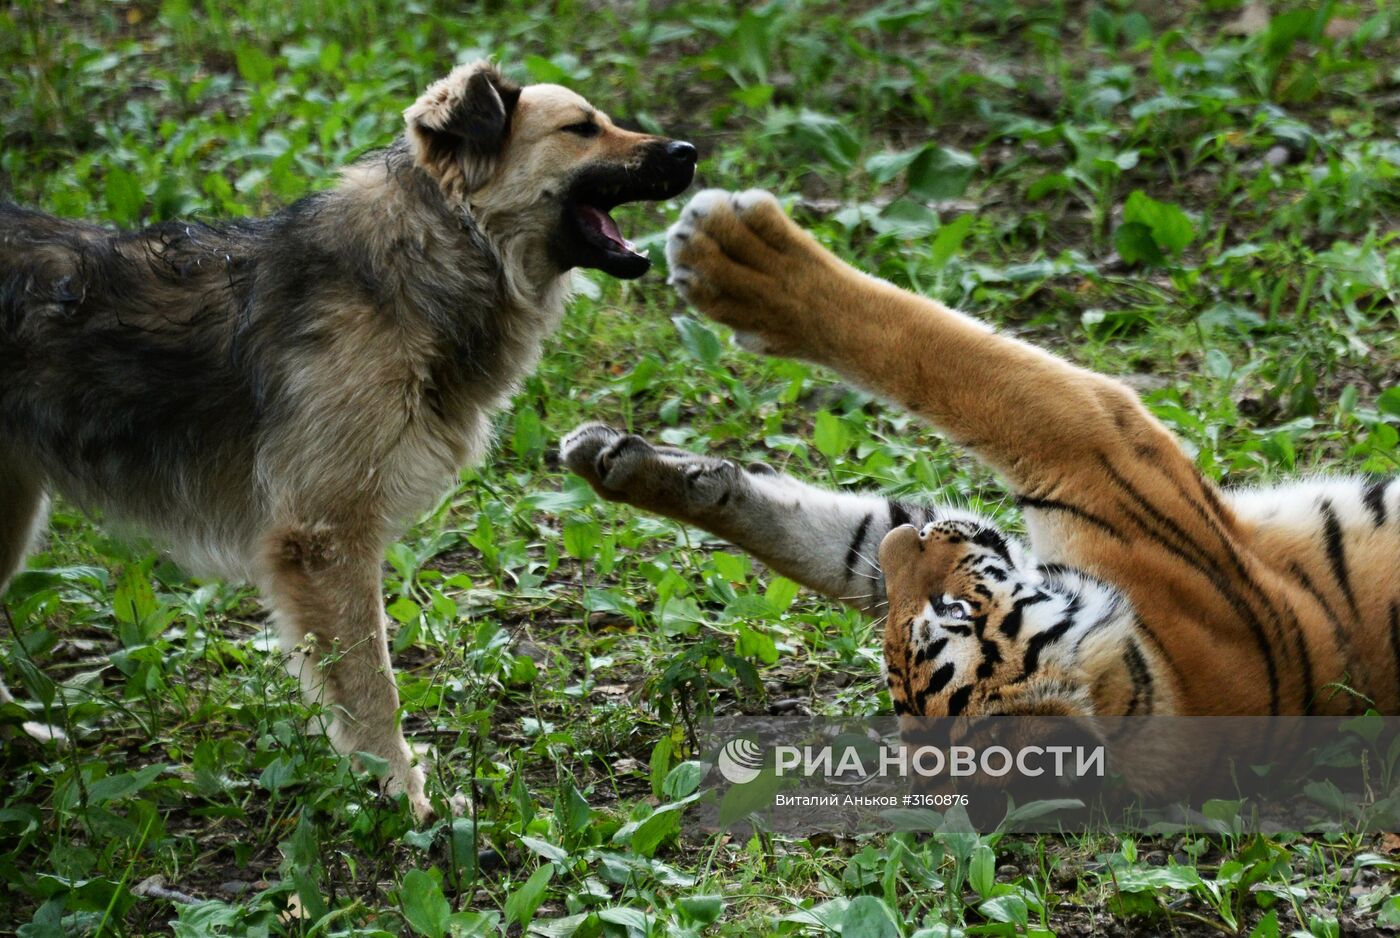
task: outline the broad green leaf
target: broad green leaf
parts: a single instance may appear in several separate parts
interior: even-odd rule
[[[1271,909],[1255,926],[1249,933],[1249,938],[1280,938],[1280,929],[1277,911]],[[1386,924],[1381,922],[1378,917],[1378,924]]]
[[[1024,927],[1029,923],[1029,910],[1024,899],[1018,895],[1010,894],[992,898],[985,901],[978,906],[978,911],[987,918],[993,921],[1004,922]]]
[[[562,847],[537,838],[521,835],[520,840],[521,844],[548,861],[563,862],[567,860],[569,855],[567,850]]]
[[[769,584],[765,592],[765,599],[774,615],[781,614],[789,608],[800,590],[800,585],[796,582],[783,577],[775,577]]]
[[[995,854],[991,847],[986,844],[980,844],[975,847],[969,864],[968,881],[976,893],[984,898],[990,895],[995,884]]]
[[[720,340],[706,324],[689,316],[679,315],[671,319],[680,335],[682,347],[693,357],[706,366],[712,366],[717,363],[723,350]]]
[[[758,660],[767,665],[776,664],[779,659],[779,652],[772,638],[766,634],[745,624],[740,624],[738,631],[738,637],[736,643],[736,652],[740,655]]]
[[[1123,217],[1125,224],[1142,224],[1150,230],[1152,239],[1164,253],[1178,254],[1191,243],[1195,235],[1194,225],[1184,211],[1174,204],[1156,201],[1140,190],[1135,190],[1128,198],[1124,206]]]
[[[1153,237],[1150,227],[1142,223],[1130,222],[1119,226],[1114,235],[1114,245],[1120,257],[1129,264],[1144,264],[1154,266],[1161,266],[1165,264],[1165,258]]]
[[[643,935],[649,935],[655,920],[639,909],[631,907],[621,906],[601,909],[597,912],[598,916],[602,921],[621,926],[627,929],[639,932]]]
[[[930,263],[937,268],[943,267],[957,253],[971,230],[974,219],[973,214],[969,213],[960,216],[939,229],[929,252]]]
[[[874,155],[865,161],[865,169],[875,183],[884,184],[895,178],[904,171],[924,152],[922,147],[896,152],[886,152]]]
[[[563,527],[563,542],[565,549],[570,556],[582,560],[588,560],[593,558],[601,538],[601,528],[599,522],[590,518],[574,517],[565,521]]]
[[[441,938],[445,935],[451,910],[436,879],[427,872],[415,869],[408,872],[404,877],[400,891],[400,902],[404,918],[415,931],[426,938]]]
[[[850,431],[841,419],[826,411],[817,413],[812,441],[820,453],[829,459],[835,459],[846,451],[850,444]]]
[[[1380,394],[1377,400],[1378,407],[1381,412],[1393,416],[1400,417],[1400,386],[1394,386],[1387,389]]]
[[[139,223],[145,199],[138,177],[133,173],[119,166],[108,166],[104,183],[104,192],[109,216],[116,224],[129,227]]]
[[[691,795],[697,790],[705,775],[706,769],[703,763],[693,760],[687,760],[674,767],[668,774],[662,784],[662,794],[669,799],[676,801]]]
[[[720,895],[707,894],[680,897],[677,901],[677,905],[683,916],[688,919],[702,925],[709,925],[716,921],[722,913],[725,906],[725,899]]]
[[[514,890],[507,899],[504,910],[506,921],[527,928],[536,911],[544,898],[546,889],[554,874],[553,863],[545,863],[535,870],[526,882]]]
[[[276,70],[276,62],[255,45],[242,45],[235,52],[235,59],[238,70],[243,79],[251,84],[257,84],[269,81],[274,77]]]
[[[863,895],[852,899],[842,915],[840,931],[842,938],[900,938],[900,931],[887,906],[879,898]]]
[[[134,771],[106,777],[92,783],[88,789],[87,796],[89,805],[96,806],[128,797],[143,789],[163,773],[167,766],[160,764],[153,764]]]
[[[977,159],[969,154],[954,149],[931,145],[923,150],[908,169],[910,191],[921,198],[933,201],[958,198],[964,194],[971,179],[979,166]]]
[[[585,830],[592,816],[592,810],[584,796],[570,780],[565,780],[562,791],[555,803],[555,816],[560,826],[570,838],[576,837]]]

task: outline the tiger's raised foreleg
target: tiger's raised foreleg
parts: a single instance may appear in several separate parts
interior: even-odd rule
[[[878,548],[886,532],[905,523],[921,525],[940,515],[936,510],[874,495],[838,492],[809,485],[760,463],[744,468],[733,461],[650,444],[646,439],[592,422],[576,428],[560,445],[561,460],[570,470],[583,477],[604,498],[633,505],[708,531],[754,556],[778,572],[822,594],[873,614],[884,611],[885,585],[877,562]]]
[[[667,253],[673,284],[699,310],[736,330],[741,343],[754,350],[821,363],[918,414],[996,469],[1016,491],[1038,560],[1072,565],[1123,587],[1159,641],[1187,661],[1209,646],[1215,654],[1190,676],[1186,698],[1240,712],[1305,712],[1317,692],[1316,673],[1336,674],[1337,650],[1320,630],[1311,649],[1300,625],[1295,590],[1248,547],[1248,533],[1165,427],[1153,418],[1129,388],[1006,335],[939,303],[859,272],[835,257],[786,216],[771,194],[706,191],[694,197],[669,235]],[[1294,668],[1295,660],[1325,664],[1322,668]]]
[[[671,231],[667,249],[673,284],[702,312],[735,329],[742,345],[764,353],[805,359],[830,367],[928,420],[957,443],[971,447],[1024,495],[1049,494],[1070,479],[1101,481],[1098,456],[1111,447],[1168,446],[1167,463],[1186,461],[1168,432],[1146,413],[1133,392],[1116,381],[1075,366],[1034,346],[994,332],[990,327],[941,304],[855,270],[829,252],[785,215],[776,200],[766,192],[727,193],[708,189],[693,198]]]

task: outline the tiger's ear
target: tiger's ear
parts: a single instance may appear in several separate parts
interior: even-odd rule
[[[521,92],[520,86],[502,75],[493,64],[482,61],[457,67],[445,77],[433,83],[404,113],[409,144],[416,164],[432,176],[449,197],[460,199],[484,185],[496,171],[501,153],[510,130],[510,122]]]

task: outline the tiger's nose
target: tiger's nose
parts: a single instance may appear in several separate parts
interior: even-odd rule
[[[679,162],[684,162],[692,164],[696,163],[698,158],[698,151],[694,145],[685,141],[670,141],[665,148],[665,155],[669,158]]]

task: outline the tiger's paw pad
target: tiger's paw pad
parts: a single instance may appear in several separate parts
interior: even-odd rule
[[[590,423],[576,428],[562,442],[560,448],[560,461],[573,472],[586,480],[603,496],[615,499],[624,495],[639,471],[656,456],[656,449],[642,438],[599,423]]]
[[[602,423],[590,422],[578,426],[564,437],[559,446],[559,460],[566,468],[593,484],[602,482],[596,471],[598,452],[624,435],[621,431]]]

